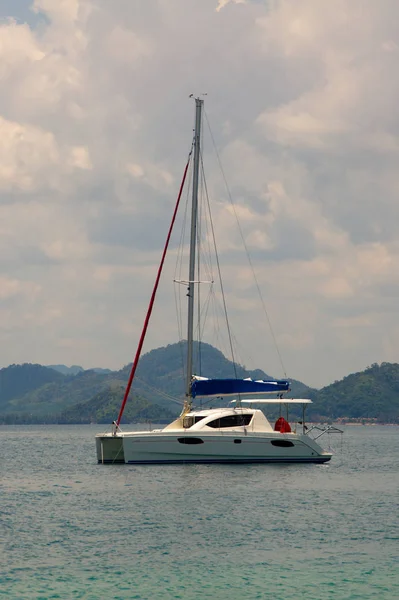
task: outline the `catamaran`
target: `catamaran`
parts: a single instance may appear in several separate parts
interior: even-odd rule
[[[201,156],[201,135],[203,99],[195,98],[195,126],[192,147],[185,169],[177,200],[140,339],[119,413],[111,432],[97,435],[95,439],[98,463],[119,463],[138,464],[161,463],[237,463],[298,462],[323,463],[331,460],[332,454],[321,447],[315,440],[330,428],[321,429],[316,436],[310,434],[316,430],[305,426],[305,407],[311,403],[311,399],[296,399],[285,397],[290,390],[289,380],[217,379],[195,376],[193,371],[194,318],[196,279],[196,257],[199,177]],[[189,269],[187,284],[188,293],[186,379],[186,395],[182,411],[179,417],[162,429],[147,431],[123,431],[120,426],[123,413],[135,375],[156,295],[192,153],[193,159]],[[194,402],[199,398],[233,398],[226,407],[203,409],[194,407]],[[283,408],[287,417],[289,407],[296,404],[302,406],[302,418],[293,429],[287,419],[282,416]],[[258,405],[268,406],[273,404],[280,405],[280,416],[273,426]]]

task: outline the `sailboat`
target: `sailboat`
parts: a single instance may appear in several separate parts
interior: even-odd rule
[[[305,426],[305,408],[312,400],[287,398],[290,387],[289,380],[215,379],[193,375],[193,359],[196,258],[199,176],[202,114],[204,99],[195,98],[195,124],[193,144],[184,174],[140,340],[120,410],[111,432],[96,435],[97,459],[99,463],[155,464],[170,463],[239,463],[296,462],[323,463],[331,460],[332,454],[322,448],[310,434],[313,429]],[[193,175],[189,267],[187,284],[188,294],[186,381],[186,395],[182,412],[179,417],[162,429],[147,431],[123,431],[119,426],[134,378],[156,294],[192,152],[193,152]],[[273,426],[258,405],[268,406],[275,404],[280,405],[280,415],[294,404],[302,406],[302,419],[293,430],[286,417],[280,416]],[[197,398],[233,398],[226,407],[197,409],[193,406]],[[324,433],[324,429],[316,437]]]

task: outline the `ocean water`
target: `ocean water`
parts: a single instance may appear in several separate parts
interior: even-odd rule
[[[328,465],[213,465],[159,466],[97,465],[95,456],[94,435],[102,429],[96,426],[2,426],[0,430],[1,458],[0,513],[0,597],[15,599],[113,599],[168,600],[173,599],[286,600],[302,598],[318,600],[358,599],[391,600],[399,598],[399,462],[399,427],[346,427],[341,446],[340,435],[331,439],[337,453]]]

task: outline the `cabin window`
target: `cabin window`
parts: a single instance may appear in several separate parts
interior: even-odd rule
[[[241,444],[242,442],[242,440],[240,439],[235,439],[234,442],[236,444]]]
[[[227,428],[241,426],[248,426],[252,419],[253,414],[233,414],[235,415],[230,415],[216,419],[206,424],[210,427],[218,429],[219,428]]]
[[[187,429],[191,427],[196,423],[202,420],[206,416],[185,416],[183,420],[183,426],[186,430]]]
[[[290,441],[286,440],[272,440],[271,443],[273,446],[282,447],[293,447],[294,445],[294,443]]]
[[[182,444],[194,445],[199,444],[203,444],[204,442],[202,439],[193,437],[185,437],[181,438],[178,438],[178,442]]]

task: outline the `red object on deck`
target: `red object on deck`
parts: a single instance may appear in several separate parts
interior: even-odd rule
[[[119,426],[130,391],[141,352],[145,337],[149,322],[153,307],[158,286],[163,267],[164,262],[170,239],[177,213],[184,185],[191,157],[191,152],[190,152],[184,172],[174,212],[167,237],[161,261],[159,267],[147,313],[133,364],[119,413],[118,417],[115,423],[117,428]]]
[[[275,431],[278,431],[282,433],[289,433],[291,432],[291,428],[289,424],[285,418],[283,417],[279,417],[276,422],[274,428]]]

